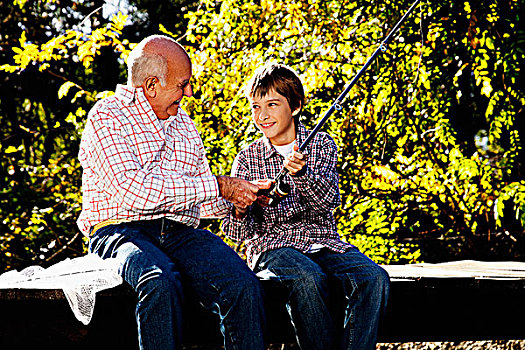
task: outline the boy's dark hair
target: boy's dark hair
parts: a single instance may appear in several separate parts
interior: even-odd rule
[[[296,72],[290,67],[286,65],[273,62],[268,62],[256,69],[253,75],[248,82],[245,91],[247,97],[262,97],[268,94],[272,89],[286,98],[290,107],[292,112],[297,109],[301,110],[305,102],[305,95],[302,83]],[[299,112],[294,117],[296,124],[298,124]]]

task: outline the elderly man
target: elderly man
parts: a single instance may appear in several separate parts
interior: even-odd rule
[[[183,298],[182,285],[194,295],[200,303],[220,316],[225,349],[264,349],[263,334],[264,315],[260,285],[254,274],[231,248],[211,232],[197,228],[201,217],[220,217],[228,213],[228,201],[241,206],[251,205],[256,199],[259,187],[247,181],[232,177],[211,175],[202,141],[193,122],[179,106],[183,96],[192,97],[191,77],[192,73],[190,57],[176,41],[164,36],[150,36],[138,44],[128,58],[128,85],[118,85],[114,96],[99,101],[90,112],[80,146],[79,157],[83,170],[83,209],[78,221],[81,231],[90,238],[89,250],[103,258],[117,258],[120,263],[120,275],[138,294],[136,313],[140,349],[181,349],[182,302]]]

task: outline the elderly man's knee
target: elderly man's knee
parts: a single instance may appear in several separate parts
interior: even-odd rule
[[[155,293],[161,295],[179,294],[181,289],[180,274],[177,272],[168,271],[163,271],[159,268],[155,268],[142,274],[138,280],[135,288],[138,293]]]
[[[242,273],[238,275],[234,284],[237,286],[237,290],[241,293],[248,293],[252,295],[262,295],[262,287],[260,282],[256,275],[250,271]]]

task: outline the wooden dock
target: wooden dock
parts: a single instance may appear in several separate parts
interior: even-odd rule
[[[512,339],[525,339],[525,328],[521,321],[525,312],[525,262],[498,262],[458,261],[438,264],[393,265],[385,266],[391,277],[391,291],[387,312],[380,329],[379,342],[491,340]],[[50,348],[57,349],[137,349],[134,313],[135,295],[129,287],[123,285],[98,293],[93,318],[87,326],[75,319],[61,289],[0,289],[0,349]],[[261,281],[270,298],[267,309],[268,324],[271,343],[289,343],[294,341],[293,332],[285,307],[286,292],[272,281]],[[186,307],[185,342],[189,345],[221,344],[217,318],[195,303],[189,303]]]

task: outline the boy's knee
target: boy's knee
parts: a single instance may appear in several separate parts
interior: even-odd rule
[[[368,277],[362,281],[358,287],[364,295],[373,295],[378,298],[381,299],[388,296],[389,291],[390,281],[388,273],[379,265],[371,266],[368,272]]]
[[[299,276],[294,282],[296,288],[300,287],[301,288],[310,291],[315,291],[317,290],[322,291],[326,290],[328,281],[327,275],[321,272],[313,271],[305,271],[299,275]]]
[[[381,267],[378,264],[375,270],[375,274],[376,284],[385,287],[383,288],[387,288],[390,284],[390,278],[386,270]]]

